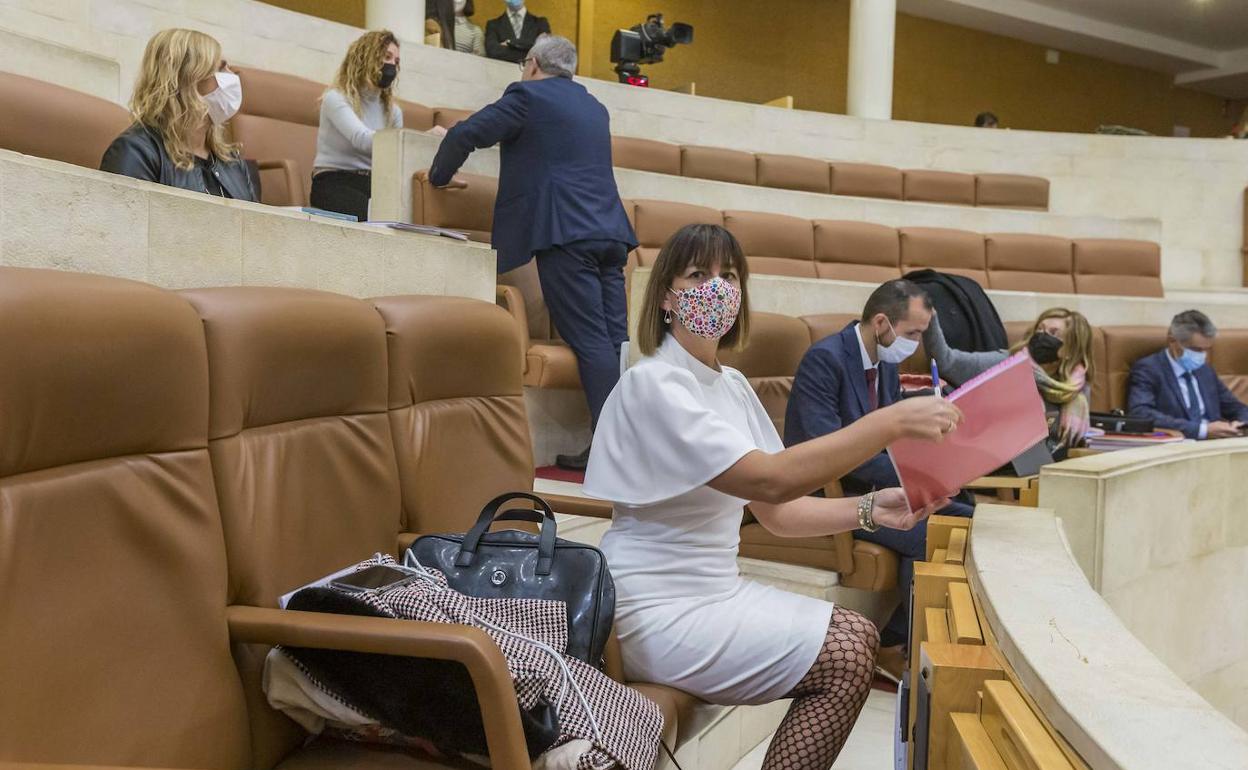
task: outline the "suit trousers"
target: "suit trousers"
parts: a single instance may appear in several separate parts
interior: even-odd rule
[[[907,643],[909,638],[909,610],[915,561],[924,559],[926,555],[926,544],[927,522],[925,521],[908,531],[881,528],[875,532],[856,530],[853,534],[854,538],[883,546],[897,552],[899,561],[897,585],[902,599],[900,604],[881,631],[881,646],[888,647]],[[973,507],[961,502],[954,501],[937,513],[941,515],[965,517],[972,517]]]
[[[623,270],[627,260],[627,244],[612,240],[584,240],[550,247],[536,253],[538,276],[547,307],[556,330],[572,349],[577,359],[578,370],[594,428],[605,401],[619,379],[620,368],[619,357],[621,345],[627,338],[627,312]]]

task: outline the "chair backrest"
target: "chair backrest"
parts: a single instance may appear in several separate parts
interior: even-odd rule
[[[532,489],[534,462],[523,393],[520,342],[511,317],[497,306],[470,299],[427,296],[401,296],[372,300],[384,321],[389,361],[389,418],[397,456],[402,502],[403,532],[462,532],[469,528],[485,503],[502,492]]]
[[[1077,293],[1126,296],[1163,297],[1164,293],[1160,275],[1160,247],[1156,242],[1122,239],[1075,239],[1073,250],[1074,280]]]
[[[724,211],[722,224],[738,239],[748,260],[751,273],[815,278],[813,225],[811,220],[779,214],[741,211]]]
[[[1222,380],[1237,398],[1248,403],[1248,330],[1229,329],[1220,330],[1210,357],[1210,363]]]
[[[624,168],[673,175],[681,175],[681,149],[679,145],[655,140],[631,137],[613,136],[611,141],[613,167]]]
[[[639,245],[636,251],[639,266],[652,266],[660,249],[669,237],[686,224],[723,224],[723,214],[720,210],[689,204],[650,200],[633,200],[634,228]]]
[[[900,278],[900,249],[898,233],[895,228],[872,223],[850,221],[816,220],[814,224],[814,254],[817,277],[829,279],[878,283]]]
[[[1094,365],[1095,373],[1092,396],[1092,408],[1101,411],[1126,407],[1127,387],[1130,368],[1138,359],[1156,352],[1166,345],[1167,328],[1160,326],[1103,326],[1098,328],[1103,344],[1099,346],[1094,344]]]
[[[821,193],[831,193],[831,166],[825,161],[811,158],[780,154],[756,153],[757,184],[761,186]]]
[[[493,223],[494,206],[497,193],[497,178],[465,173],[461,173],[456,176],[467,181],[469,185],[464,189],[436,188],[429,183],[413,177],[413,219],[415,223],[441,227],[463,231],[474,241],[490,243]]]
[[[975,205],[985,207],[996,207],[1041,210],[1048,210],[1050,183],[1048,179],[1040,177],[1010,174],[975,174]]]
[[[0,761],[217,768],[252,768],[243,690],[231,657],[225,617],[228,570],[208,448],[209,383],[203,330],[197,313],[177,294],[125,280],[68,272],[0,268],[0,572],[0,651]]]
[[[307,205],[311,187],[311,176],[315,160],[321,96],[327,88],[325,84],[286,74],[256,69],[246,68],[237,70],[242,81],[243,103],[239,113],[230,121],[234,139],[241,144],[244,157],[261,164],[261,190],[262,202],[273,205]],[[265,167],[280,161],[289,161],[294,164],[298,190],[286,186],[283,171]]]
[[[955,204],[971,206],[975,204],[975,176],[971,174],[944,171],[911,169],[903,171],[903,195],[905,200]]]
[[[988,286],[984,238],[981,234],[968,231],[944,228],[918,227],[907,227],[899,229],[901,269],[903,275],[914,270],[928,268],[947,273],[971,278],[984,287]]]
[[[860,313],[828,313],[804,316],[800,318],[809,330],[809,344],[813,344],[831,335],[839,332],[851,322],[860,318]]]
[[[832,162],[831,193],[840,195],[883,198],[900,200],[903,196],[903,175],[901,170],[895,167],[872,164]]]
[[[989,287],[993,289],[1053,293],[1074,293],[1075,287],[1072,271],[1073,257],[1073,243],[1068,239],[1051,236],[1023,234],[992,234],[985,236],[986,258]]]
[[[747,344],[742,350],[722,349],[718,356],[723,363],[739,370],[746,376],[773,422],[779,434],[783,437],[785,412],[792,389],[793,379],[803,356],[811,344],[809,329],[800,318],[765,312],[753,312],[750,317],[751,327]]]
[[[0,133],[0,148],[34,156],[66,162],[89,168],[99,168],[104,153],[113,140],[129,126],[132,121],[128,111],[112,102],[47,82],[9,73],[0,72]]]
[[[755,156],[751,153],[737,150],[689,145],[682,145],[681,150],[681,176],[751,185],[757,184]]]

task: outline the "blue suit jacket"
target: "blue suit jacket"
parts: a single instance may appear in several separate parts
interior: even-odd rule
[[[868,394],[855,322],[837,334],[831,335],[812,346],[803,357],[795,377],[792,393],[786,409],[784,444],[790,446],[831,433],[858,420],[868,412]],[[887,453],[881,452],[842,478],[846,493],[850,495],[895,486],[900,484]],[[901,398],[900,381],[897,366],[881,362],[878,366],[879,407],[888,406]]]
[[[1170,364],[1168,351],[1164,349],[1134,362],[1130,371],[1128,395],[1128,411],[1129,415],[1153,418],[1157,427],[1179,430],[1188,438],[1198,438],[1200,421],[1189,419],[1180,387]],[[1248,421],[1248,407],[1238,400],[1221,381],[1210,366],[1206,365],[1192,372],[1205,406],[1205,419],[1209,421],[1230,420]]]
[[[513,270],[531,260],[533,253],[553,246],[588,240],[615,240],[626,244],[630,250],[638,244],[621,203],[613,174],[609,117],[605,108],[580,84],[568,78],[556,77],[510,84],[500,99],[451,128],[444,138],[429,171],[430,181],[437,186],[446,185],[473,150],[501,143],[501,163],[491,242],[498,253],[498,272]]]

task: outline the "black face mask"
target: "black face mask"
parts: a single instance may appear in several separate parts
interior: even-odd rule
[[[1060,338],[1046,332],[1037,332],[1030,339],[1027,346],[1030,355],[1037,364],[1049,364],[1058,360],[1058,354],[1063,342]]]
[[[392,63],[387,63],[382,65],[381,74],[377,84],[380,89],[386,89],[393,83],[397,76],[398,72],[397,66]]]

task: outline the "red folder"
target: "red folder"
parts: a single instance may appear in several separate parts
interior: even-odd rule
[[[1026,352],[1021,352],[967,382],[948,397],[964,414],[964,421],[939,444],[904,438],[891,445],[888,451],[912,510],[920,508],[940,498],[956,494],[963,485],[1004,465],[1045,438],[1048,432],[1044,405],[1035,384],[1032,362]]]

